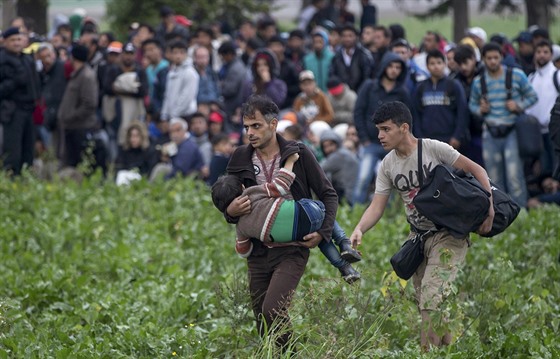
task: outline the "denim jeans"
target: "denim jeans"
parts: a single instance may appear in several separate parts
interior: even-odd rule
[[[341,256],[334,243],[338,245],[347,238],[347,237],[345,232],[335,220],[332,234],[331,241],[322,240],[318,246],[321,251],[334,267],[340,268],[348,263]],[[306,214],[311,226],[306,232],[309,234],[318,231],[322,226],[325,216],[325,208],[323,202],[309,199],[302,199],[298,201],[298,203]]]
[[[488,175],[496,184],[512,197],[519,206],[526,207],[527,203],[527,191],[523,168],[523,163],[519,155],[516,130],[512,131],[506,136],[502,138],[496,138],[492,137],[488,130],[484,128],[483,135],[483,155]]]
[[[358,175],[352,196],[352,204],[357,204],[355,203],[363,204],[368,201],[368,189],[376,173],[376,168],[377,162],[385,156],[386,152],[379,143],[373,143],[361,147],[359,155],[360,161],[360,165]]]

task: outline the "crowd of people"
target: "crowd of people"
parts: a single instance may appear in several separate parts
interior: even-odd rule
[[[428,31],[418,47],[407,41],[405,29],[397,23],[390,26],[377,25],[375,6],[364,0],[361,19],[346,9],[347,0],[329,6],[325,0],[314,0],[300,15],[296,30],[281,34],[274,19],[265,14],[256,21],[245,19],[233,33],[222,33],[223,23],[195,24],[166,5],[160,9],[160,24],[131,23],[124,43],[115,40],[113,32],[99,32],[97,23],[78,10],[70,18],[58,14],[47,38],[34,33],[31,19],[15,18],[2,35],[0,91],[2,95],[3,132],[2,155],[4,168],[17,176],[24,165],[54,169],[44,164],[46,158],[58,158],[59,167],[75,168],[88,152],[90,166],[115,169],[123,183],[144,175],[151,180],[191,174],[211,184],[225,171],[226,162],[235,147],[247,141],[240,118],[241,105],[253,94],[269,96],[281,109],[278,131],[287,138],[308,144],[322,163],[341,200],[352,205],[369,203],[378,164],[385,154],[371,118],[380,105],[389,101],[401,101],[411,108],[415,122],[414,135],[444,141],[487,169],[491,177],[523,206],[541,203],[530,199],[545,192],[542,182],[551,181],[556,162],[548,128],[550,113],[559,88],[560,46],[552,43],[546,29],[534,28],[522,31],[511,43],[503,33],[490,36],[480,27],[470,28],[458,45],[447,40],[435,31]],[[514,132],[500,133],[499,129],[511,128],[517,117],[524,112],[537,118],[541,126],[543,147],[539,158],[524,158],[517,154]],[[511,98],[506,98],[505,71],[514,67]],[[482,93],[480,76],[487,77],[488,94]],[[546,202],[555,195],[542,197]]]
[[[420,45],[411,44],[402,25],[378,26],[375,6],[363,0],[361,19],[346,9],[347,0],[328,5],[325,0],[315,0],[300,13],[296,30],[281,34],[274,18],[263,14],[257,21],[245,20],[231,33],[222,32],[224,23],[195,24],[166,5],[160,9],[160,24],[132,23],[124,43],[116,40],[112,32],[99,32],[97,23],[78,10],[70,18],[60,15],[46,39],[33,33],[32,20],[17,17],[2,33],[0,45],[0,108],[3,169],[16,177],[26,165],[47,178],[50,170],[74,169],[85,163],[89,169],[100,168],[106,175],[115,172],[117,184],[125,184],[142,177],[151,181],[189,175],[213,185],[213,201],[230,223],[238,223],[237,252],[248,260],[252,304],[261,333],[276,320],[289,322],[286,311],[307,263],[309,248],[317,245],[350,284],[361,277],[349,264],[362,259],[356,248],[364,233],[379,221],[393,188],[401,194],[414,235],[426,236],[426,261],[413,279],[425,327],[421,337],[423,346],[449,344],[450,338],[436,335],[427,314],[443,299],[433,267],[444,268],[438,261],[441,247],[453,251],[452,264],[463,262],[469,238],[454,239],[418,214],[410,204],[419,185],[416,157],[417,138],[425,138],[427,166],[443,162],[469,171],[489,190],[488,176],[524,208],[560,202],[558,147],[560,104],[555,105],[560,91],[560,46],[553,44],[546,29],[532,28],[520,32],[511,43],[503,33],[490,36],[481,27],[470,27],[458,45],[447,40],[435,31],[427,31]],[[538,120],[540,151],[528,157],[520,153],[519,132],[514,127],[523,115]],[[364,204],[371,203],[349,239],[335,221],[338,203]],[[481,234],[490,230],[492,213],[481,227]],[[289,330],[277,339],[282,347],[289,341]],[[452,282],[457,268],[447,278]],[[339,244],[340,254],[330,241]]]

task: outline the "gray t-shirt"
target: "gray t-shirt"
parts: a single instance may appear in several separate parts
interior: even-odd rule
[[[390,195],[392,189],[396,189],[404,202],[408,222],[418,229],[423,230],[435,229],[435,225],[417,211],[412,201],[419,189],[418,172],[418,150],[414,151],[407,157],[399,157],[393,149],[382,161],[377,177],[375,194]],[[442,142],[430,139],[422,139],[422,164],[425,179],[434,167],[439,164],[446,164],[451,165],[459,158],[460,153],[447,143]]]

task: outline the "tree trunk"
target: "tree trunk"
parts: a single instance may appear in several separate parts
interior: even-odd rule
[[[38,34],[45,35],[47,34],[47,16],[48,0],[17,0],[17,16],[26,17],[33,19],[34,23],[34,27],[33,31]]]
[[[465,35],[465,33],[469,25],[469,10],[468,1],[462,0],[452,0],[453,18],[453,39],[455,43],[459,43],[459,42]]]
[[[2,6],[1,4],[2,14],[2,21],[0,25],[0,29],[4,29],[4,30],[8,28],[12,19],[15,18],[16,14],[16,9],[15,0],[2,0]]]
[[[547,29],[549,28],[550,16],[550,6],[548,0],[525,0],[525,3],[527,15],[527,27],[534,25],[536,25],[542,28]]]

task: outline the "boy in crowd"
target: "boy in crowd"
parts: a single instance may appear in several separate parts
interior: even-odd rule
[[[325,215],[325,208],[322,202],[308,199],[295,200],[291,199],[290,188],[296,176],[292,171],[294,164],[299,158],[299,154],[295,153],[288,158],[276,177],[270,183],[266,183],[245,189],[240,178],[230,175],[219,178],[212,188],[212,199],[214,204],[221,212],[225,212],[230,203],[239,196],[247,195],[251,202],[252,210],[250,214],[241,216],[236,226],[237,235],[236,242],[236,251],[242,258],[246,258],[252,253],[253,245],[249,238],[259,238],[267,247],[283,247],[288,242],[298,241],[306,235],[314,232],[321,228]],[[345,281],[351,284],[360,278],[360,274],[349,263],[361,260],[360,254],[350,246],[350,242],[342,228],[335,222],[331,241],[322,240],[319,246],[322,252],[341,273]],[[338,244],[342,253],[338,252],[332,241]]]
[[[465,94],[461,85],[445,75],[446,64],[444,55],[438,50],[432,50],[427,53],[426,63],[431,77],[419,84],[413,97],[416,123],[414,127],[414,134],[418,137],[436,139],[449,144],[456,149],[459,149],[460,145],[466,141],[467,135],[468,107]]]

